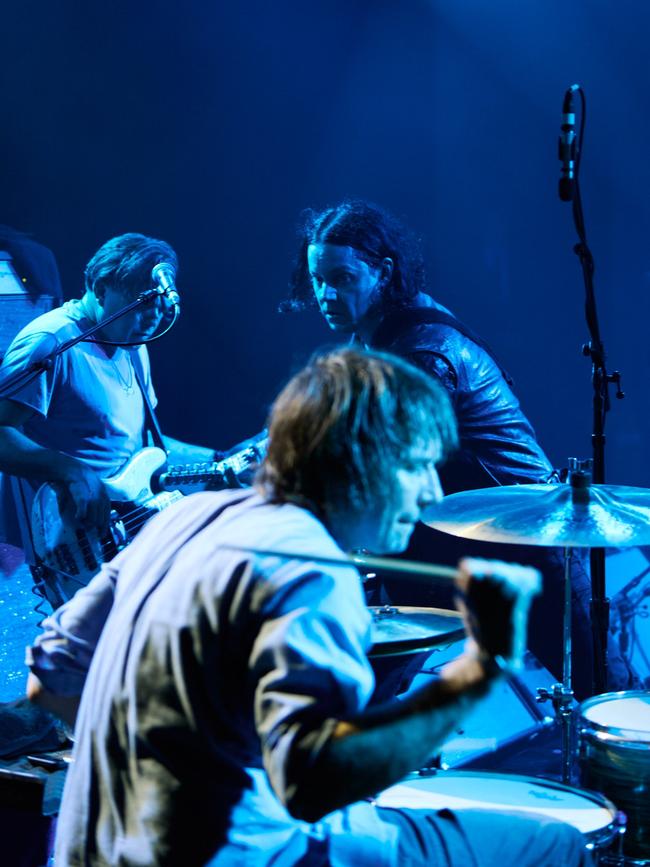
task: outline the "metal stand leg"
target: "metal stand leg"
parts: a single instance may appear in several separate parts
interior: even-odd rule
[[[563,681],[552,685],[551,689],[537,688],[537,701],[542,702],[550,700],[555,711],[556,718],[562,727],[562,782],[568,785],[571,781],[572,755],[571,733],[572,710],[574,694],[571,685],[572,670],[571,601],[571,564],[573,556],[573,548],[565,548],[565,583],[563,629]]]

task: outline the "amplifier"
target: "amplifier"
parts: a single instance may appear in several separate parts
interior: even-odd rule
[[[9,345],[18,332],[31,321],[42,314],[52,309],[53,305],[53,297],[49,295],[42,295],[35,299],[26,294],[0,294],[0,358],[4,355]]]
[[[11,254],[0,250],[0,359],[5,353],[8,346],[19,331],[32,320],[44,313],[52,309],[54,300],[52,295],[44,294],[34,297],[28,293],[13,267]]]

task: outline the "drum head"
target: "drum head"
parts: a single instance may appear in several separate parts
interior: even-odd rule
[[[414,776],[382,792],[376,799],[376,804],[381,807],[437,810],[447,808],[454,810],[477,809],[490,811],[540,815],[567,822],[586,836],[596,835],[613,825],[617,810],[612,803],[600,795],[550,781],[518,775],[444,771],[432,776]]]
[[[634,742],[650,743],[650,691],[629,691],[625,692],[609,693],[595,696],[583,702],[580,706],[580,715],[589,728]]]

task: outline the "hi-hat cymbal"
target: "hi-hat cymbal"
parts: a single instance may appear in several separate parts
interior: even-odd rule
[[[585,547],[624,547],[650,544],[650,490],[635,487],[596,485],[577,489],[569,484],[531,484],[490,488],[451,494],[428,510],[424,521],[429,527],[460,537],[498,543],[523,544],[537,546]]]
[[[448,644],[463,638],[466,634],[462,619],[458,611],[434,608],[385,606],[371,606],[372,622],[371,626],[372,646],[368,655],[372,658],[410,654],[433,648],[441,644]]]

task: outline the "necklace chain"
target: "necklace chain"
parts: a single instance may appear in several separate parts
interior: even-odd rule
[[[133,364],[129,353],[127,353],[127,360],[128,370],[127,377],[124,376],[120,370],[115,358],[111,357],[109,358],[116,372],[122,390],[128,395],[132,394],[134,390],[133,388],[134,374]]]

